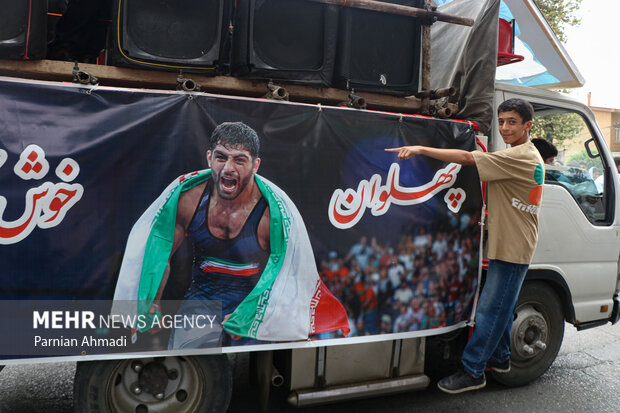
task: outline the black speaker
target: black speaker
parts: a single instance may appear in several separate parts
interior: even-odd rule
[[[66,11],[69,0],[48,0],[47,19],[47,37],[49,41],[53,42],[55,38],[56,34],[56,27]]]
[[[350,8],[341,9],[339,29],[338,54],[335,77],[335,83],[342,88],[386,93],[411,94],[418,92],[421,60],[421,19],[404,16]],[[421,8],[424,0],[400,0],[387,2]]]
[[[45,57],[47,44],[47,0],[0,0],[0,58],[11,59],[41,59]]]
[[[234,13],[231,67],[233,75],[247,77],[291,81],[296,83],[330,85],[333,74],[337,37],[338,7],[301,0],[238,0]]]
[[[107,56],[107,64],[117,66],[136,66],[164,70],[191,72],[215,72],[220,58],[220,48],[227,29],[223,24],[223,17],[227,12],[229,1],[219,0],[114,0],[113,21],[108,39]]]

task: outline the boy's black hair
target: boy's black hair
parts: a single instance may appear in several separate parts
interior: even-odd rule
[[[505,101],[499,105],[498,110],[498,115],[503,112],[506,112],[514,110],[522,117],[524,123],[533,120],[534,111],[533,106],[527,101],[523,99],[517,98],[512,98]]]
[[[558,152],[557,148],[550,142],[545,139],[537,138],[531,140],[538,150],[541,156],[544,160],[548,158],[557,156]]]

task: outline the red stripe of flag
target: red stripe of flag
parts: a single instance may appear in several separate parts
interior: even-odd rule
[[[245,276],[251,276],[256,274],[261,270],[258,268],[252,268],[241,270],[236,270],[230,269],[209,265],[208,265],[200,269],[205,273],[209,273],[211,272],[218,273],[222,273],[230,275]]]
[[[324,284],[320,279],[314,299],[318,299],[315,310],[314,333],[320,333],[341,330],[345,337],[350,333],[350,329],[346,311],[340,302]]]

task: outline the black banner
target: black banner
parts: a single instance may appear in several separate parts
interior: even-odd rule
[[[86,89],[74,86],[1,80],[0,91],[0,300],[112,300],[131,227],[171,181],[188,172],[205,169],[208,139],[215,127],[223,122],[241,121],[255,130],[261,139],[259,175],[279,186],[294,203],[303,219],[322,281],[346,309],[352,336],[386,333],[418,332],[451,326],[468,319],[478,279],[481,197],[480,184],[475,167],[448,164],[419,156],[403,162],[383,149],[413,144],[475,150],[475,134],[468,123],[413,116],[208,95],[106,88]],[[173,258],[171,275],[162,299],[182,301],[191,281],[192,247],[186,241]],[[313,336],[317,338],[341,337],[342,330]]]

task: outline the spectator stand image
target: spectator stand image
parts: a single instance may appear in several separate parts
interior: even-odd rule
[[[350,336],[358,336],[427,330],[453,325],[469,317],[478,281],[478,257],[479,237],[464,235],[470,232],[477,233],[479,217],[474,215],[465,221],[464,217],[451,219],[448,226],[437,225],[417,228],[413,233],[403,234],[397,245],[392,246],[371,236],[363,236],[344,254],[332,249],[319,264],[321,279],[345,306],[351,330]],[[319,338],[336,338],[337,333],[324,333]]]

